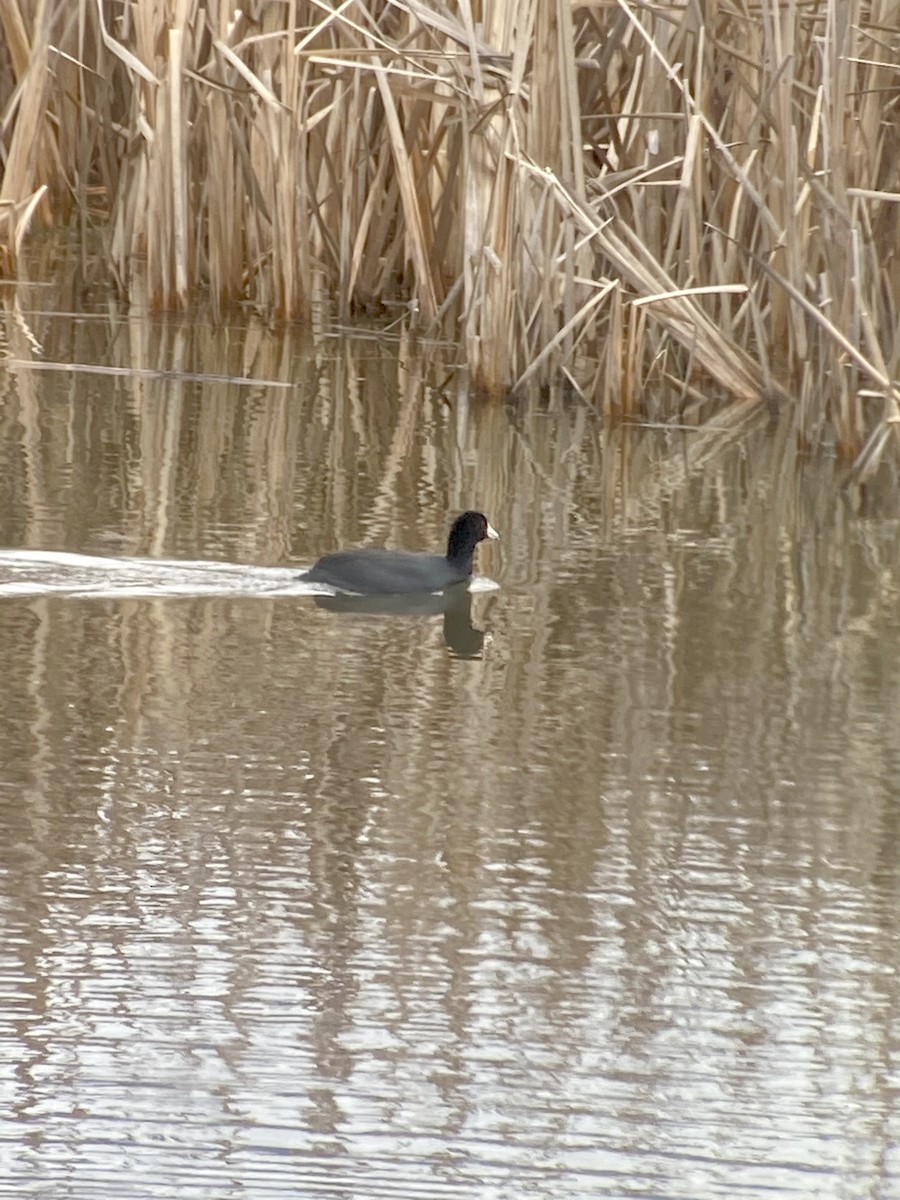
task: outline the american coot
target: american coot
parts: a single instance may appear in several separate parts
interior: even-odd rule
[[[366,595],[383,595],[437,592],[468,579],[472,573],[475,548],[484,538],[495,539],[499,536],[481,512],[466,511],[456,518],[449,533],[446,556],[419,552],[365,548],[332,553],[321,557],[311,569],[299,577],[306,582],[323,583],[347,592]]]

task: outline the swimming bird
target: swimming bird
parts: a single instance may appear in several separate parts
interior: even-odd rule
[[[438,592],[469,579],[472,574],[475,548],[483,539],[496,539],[500,537],[481,512],[466,511],[455,519],[449,532],[446,555],[412,551],[375,548],[360,548],[326,554],[320,558],[311,569],[299,577],[305,582],[327,584],[342,591],[365,595],[383,595]]]

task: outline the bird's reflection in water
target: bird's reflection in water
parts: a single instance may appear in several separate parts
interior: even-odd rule
[[[315,602],[320,607],[334,612],[391,616],[443,616],[443,632],[446,645],[455,656],[466,659],[479,658],[483,647],[485,633],[473,626],[471,616],[472,596],[467,581],[436,593],[389,595],[361,595],[341,593],[333,595],[316,594]]]

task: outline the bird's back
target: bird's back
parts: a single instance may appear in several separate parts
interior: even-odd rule
[[[363,594],[395,594],[439,591],[468,577],[470,571],[440,555],[408,551],[368,548],[357,550],[341,551],[325,555],[302,577],[307,582],[323,583],[342,590]]]

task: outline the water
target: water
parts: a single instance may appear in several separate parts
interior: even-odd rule
[[[900,812],[900,506],[892,480],[845,498],[832,464],[798,460],[787,426],[713,434],[601,430],[585,405],[558,397],[511,407],[468,405],[436,352],[369,339],[293,338],[254,327],[158,326],[137,318],[72,319],[6,311],[0,387],[0,1196],[77,1200],[437,1197],[557,1200],[581,1198],[900,1197],[900,1040],[898,816]],[[461,611],[369,613],[329,610],[294,578],[320,551],[365,541],[438,547],[451,511],[483,507],[504,541],[478,549],[479,586]],[[34,370],[31,363],[67,361],[121,372]]]

